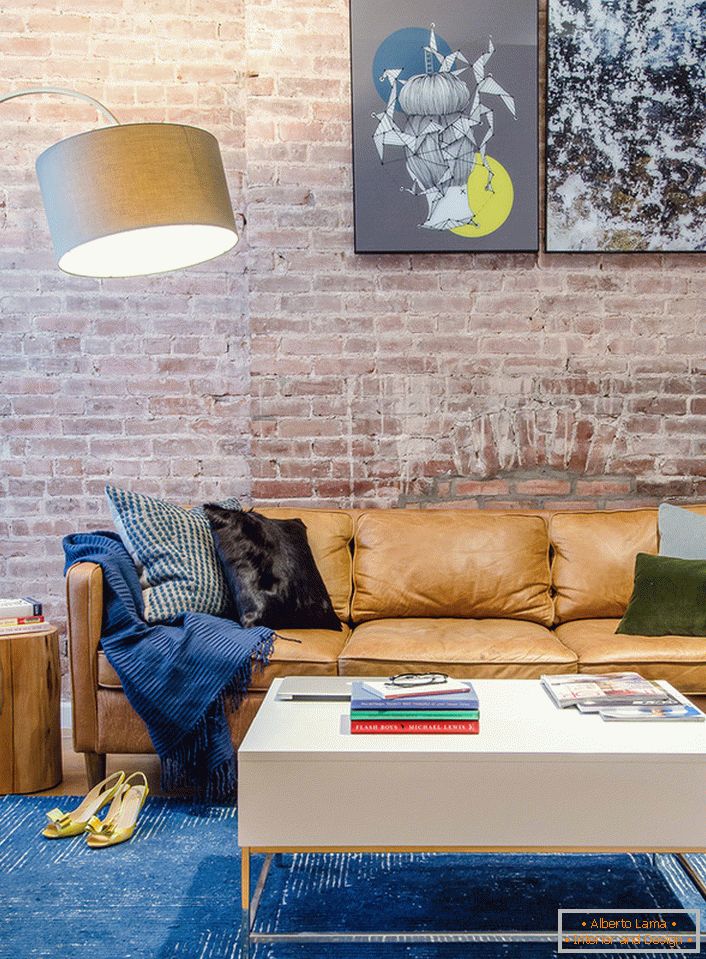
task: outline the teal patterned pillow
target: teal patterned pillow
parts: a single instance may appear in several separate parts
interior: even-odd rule
[[[215,548],[209,524],[201,507],[189,510],[146,495],[132,492],[107,485],[106,492],[115,527],[137,568],[142,588],[145,620],[151,623],[164,622],[188,611],[222,615],[229,605],[229,595]],[[237,499],[229,499],[220,504],[226,508],[240,509]]]

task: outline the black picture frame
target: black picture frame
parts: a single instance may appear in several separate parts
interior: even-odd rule
[[[665,197],[638,204],[639,180],[624,164],[611,170],[607,164],[589,162],[601,153],[600,142],[586,124],[578,127],[566,115],[586,117],[581,110],[586,100],[604,124],[594,123],[593,131],[608,130],[616,139],[614,146],[638,166],[650,163],[651,137],[644,134],[658,122],[679,124],[676,100],[672,106],[652,99],[648,91],[653,83],[672,89],[675,75],[682,84],[684,98],[702,106],[691,128],[703,122],[706,81],[696,72],[692,90],[685,89],[683,65],[676,59],[672,65],[662,61],[644,62],[641,75],[635,68],[635,56],[621,48],[620,41],[635,48],[636,31],[662,37],[662,48],[670,48],[668,24],[656,23],[651,5],[603,5],[614,19],[616,51],[613,57],[606,48],[602,56],[594,53],[604,43],[605,23],[580,22],[587,17],[583,0],[548,0],[545,42],[545,90],[544,250],[550,254],[697,254],[706,252],[706,227],[701,213],[701,229],[675,236],[670,224],[678,214],[670,217],[669,202],[674,200],[673,178],[685,177],[680,203],[696,193],[693,180],[700,179],[702,198],[706,187],[706,172],[702,158],[699,174],[697,136],[684,135],[682,147],[695,153],[694,171],[685,176],[684,166],[663,166],[662,179],[670,184]],[[679,13],[694,6],[693,0],[675,0],[672,10],[675,17],[674,35],[680,34]],[[665,224],[662,242],[650,226],[658,220]],[[613,63],[616,73],[612,89],[605,81]],[[567,37],[563,60],[556,51],[565,33]],[[604,224],[589,232],[587,224],[592,218]],[[557,213],[562,190],[565,216]],[[693,221],[699,223],[699,208],[695,200]],[[572,196],[570,178],[574,176],[573,188],[582,192]],[[632,85],[625,82],[628,73],[633,74]],[[620,118],[620,123],[610,122],[609,116]],[[619,214],[601,213],[607,207]],[[640,210],[644,210],[643,224],[640,228]],[[570,73],[562,77],[560,66]]]
[[[351,106],[353,137],[354,248],[356,253],[492,252],[535,253],[539,250],[538,19],[537,0],[412,0],[402,7],[390,0],[350,0],[351,74]],[[427,108],[423,122],[440,125],[439,139],[463,132],[462,150],[480,146],[487,129],[485,122],[490,111],[495,134],[485,141],[487,165],[492,167],[491,190],[485,191],[488,170],[476,148],[466,192],[473,197],[480,211],[462,209],[464,164],[455,161],[452,172],[455,195],[434,196],[442,213],[434,220],[429,192],[437,190],[431,174],[444,170],[443,163],[429,164],[415,179],[408,170],[417,157],[408,137],[403,144],[384,142],[387,163],[381,163],[374,135],[384,114],[390,117],[391,140],[403,140],[408,132],[418,138],[425,132],[413,114],[401,109],[399,95],[403,83],[411,78],[406,103]],[[432,22],[436,44],[431,73],[466,69],[469,104],[457,111],[464,94],[453,100],[461,86],[454,82],[426,81],[429,51],[422,55],[423,46],[433,47]],[[404,59],[393,110],[382,94],[393,87],[390,78],[382,92],[373,75],[374,63],[381,63],[389,74]],[[503,92],[479,90],[474,64],[483,67],[481,80],[494,81]],[[516,81],[512,92],[495,78],[495,62]],[[427,140],[422,140],[421,156],[448,159],[445,151],[426,150]],[[522,121],[518,127],[502,94],[509,94]],[[469,115],[478,97],[484,123]],[[498,135],[500,112],[513,124]],[[502,201],[507,211],[507,180],[512,192],[510,209],[503,220]],[[458,24],[459,30],[442,32],[443,20]],[[490,151],[488,145],[501,151],[508,170]],[[450,64],[441,61],[460,50],[463,57]],[[384,181],[373,179],[385,166]],[[485,100],[496,101],[492,113]],[[505,25],[508,42],[500,39]],[[472,222],[462,222],[464,211]],[[429,112],[430,106],[447,112]],[[493,24],[495,32],[482,28]],[[388,64],[383,57],[391,51]]]

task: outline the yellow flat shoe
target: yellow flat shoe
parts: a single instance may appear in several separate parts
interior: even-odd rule
[[[58,808],[53,809],[46,814],[50,822],[42,832],[43,836],[50,839],[68,838],[83,833],[92,817],[109,802],[111,801],[125,780],[125,775],[123,771],[117,771],[109,776],[90,790],[74,810],[66,813]]]
[[[112,802],[107,814],[103,821],[94,816],[87,825],[87,844],[92,848],[103,848],[121,843],[130,839],[134,832],[139,814],[149,793],[147,781],[143,773],[137,772],[126,778]]]

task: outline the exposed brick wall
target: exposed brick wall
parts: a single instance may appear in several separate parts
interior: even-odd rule
[[[506,505],[609,505],[706,496],[706,334],[703,320],[704,260],[703,256],[353,255],[347,0],[64,0],[10,0],[0,14],[0,90],[40,84],[75,87],[100,98],[123,119],[191,122],[213,131],[220,141],[236,207],[248,216],[238,251],[204,267],[161,278],[98,282],[65,277],[54,268],[32,163],[38,153],[56,140],[94,125],[89,106],[61,98],[27,99],[1,105],[0,259],[1,483],[1,593],[32,592],[48,598],[53,618],[62,620],[60,535],[108,522],[101,489],[106,479],[191,502],[231,493],[262,499],[432,506],[447,502],[466,508]]]
[[[67,277],[55,269],[34,169],[35,156],[58,139],[97,125],[92,107],[69,98],[22,98],[0,106],[0,315],[1,425],[0,594],[30,593],[47,599],[52,619],[63,620],[61,535],[74,529],[104,527],[109,523],[103,492],[106,479],[179,500],[194,500],[249,491],[249,357],[246,241],[234,254],[197,269],[156,278],[101,282]],[[124,121],[162,120],[202,124],[219,138],[236,210],[244,210],[243,175],[245,167],[244,18],[239,0],[107,0],[9,1],[0,12],[0,90],[47,85],[75,88],[99,98]]]
[[[503,510],[509,509],[582,510],[631,508],[646,501],[644,497],[637,497],[635,477],[606,475],[590,476],[584,473],[578,474],[565,470],[542,470],[535,471],[513,471],[508,474],[499,473],[493,479],[470,479],[444,476],[416,484],[416,489],[401,498],[399,505],[408,509],[480,509]]]
[[[346,3],[278,3],[247,4],[251,61],[258,76],[249,80],[247,113],[258,118],[253,133],[248,125],[249,191],[250,241],[256,254],[250,268],[252,411],[252,493],[257,498],[317,498],[356,503],[491,505],[496,495],[529,505],[545,505],[547,497],[584,504],[627,503],[706,495],[706,384],[703,256],[483,255],[355,256],[351,251],[352,212]],[[551,475],[554,488],[511,476]],[[610,490],[594,484],[610,476]],[[478,481],[494,480],[481,491]]]

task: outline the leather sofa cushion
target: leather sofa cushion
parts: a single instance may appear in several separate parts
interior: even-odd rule
[[[549,520],[549,535],[554,554],[552,565],[552,584],[554,589],[555,623],[561,623],[584,618],[622,617],[632,594],[636,556],[638,552],[656,554],[658,550],[657,509],[637,509],[620,511],[558,512]],[[706,505],[686,507],[699,514],[706,514]]]
[[[142,720],[132,708],[122,690],[97,689],[96,702],[98,721],[98,736],[91,744],[91,751],[106,753],[129,753],[146,754],[155,752],[147,728]],[[264,697],[264,692],[249,692],[244,698],[237,710],[228,710],[227,717],[233,743],[236,748],[240,745]]]
[[[556,634],[563,644],[577,654],[580,672],[619,671],[636,671],[650,680],[666,680],[685,694],[706,694],[706,637],[664,636],[655,637],[614,634],[619,621],[615,617],[568,622],[557,627]]]
[[[652,509],[622,511],[574,513],[556,513],[550,521],[549,529],[554,555],[552,567],[552,580],[555,591],[555,621],[561,623],[582,618],[621,617],[625,611],[633,589],[635,558],[638,552],[657,554],[657,511]]]
[[[350,603],[352,584],[352,561],[350,544],[353,538],[354,527],[352,515],[342,510],[333,510],[255,506],[256,511],[265,516],[277,519],[300,518],[307,527],[307,539],[316,564],[329,594],[334,610],[341,621],[348,622],[350,615]]]
[[[273,653],[269,663],[264,669],[254,672],[249,690],[267,690],[274,678],[294,675],[325,676],[334,676],[338,674],[337,664],[339,655],[350,634],[350,628],[343,624],[341,631],[313,629],[278,629],[278,635],[300,640],[300,642],[291,642],[279,638],[275,640]],[[105,689],[122,690],[120,679],[102,650],[98,650],[97,659],[98,687]]]
[[[270,662],[264,669],[253,674],[249,690],[267,690],[274,678],[297,675],[316,676],[338,676],[338,659],[350,634],[350,628],[344,624],[340,632],[336,631],[316,629],[277,629],[277,635],[299,639],[302,643],[295,643],[280,639],[275,640],[274,649]]]
[[[499,678],[535,678],[544,673],[576,672],[576,657],[547,628],[535,623],[497,619],[438,619],[412,618],[408,619],[386,619],[368,622],[356,627],[340,655],[339,668],[340,675],[389,675],[402,672],[436,670],[458,677]]]
[[[380,618],[414,617],[510,618],[551,625],[553,617],[548,556],[548,532],[545,520],[537,516],[485,512],[378,510],[364,512],[357,518],[354,560],[354,592],[352,606],[352,620],[357,623]]]
[[[97,684],[99,688],[122,690],[122,683],[117,673],[111,665],[102,649],[99,649],[97,653]]]

